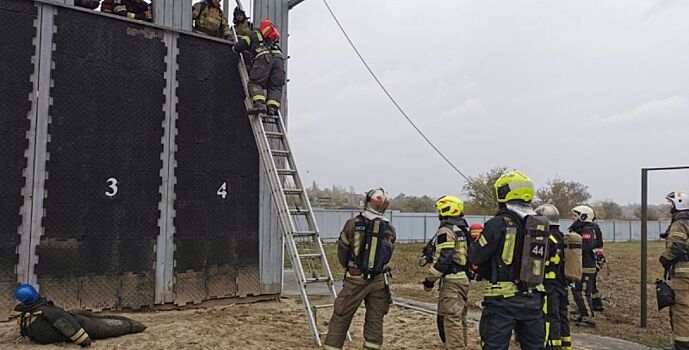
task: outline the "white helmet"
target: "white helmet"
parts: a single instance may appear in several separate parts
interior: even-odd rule
[[[593,220],[595,216],[595,214],[592,208],[588,206],[584,205],[580,205],[570,210],[572,211],[572,212],[575,216],[577,220],[584,222],[593,222]]]
[[[665,197],[673,206],[673,210],[680,211],[689,210],[689,193],[685,192],[675,191],[670,193]]]
[[[560,214],[558,210],[554,205],[548,204],[543,204],[535,209],[535,212],[539,215],[546,217],[550,225],[559,226]]]
[[[383,215],[387,209],[389,205],[389,198],[387,194],[383,188],[378,188],[370,190],[366,193],[365,204],[365,210],[366,210],[378,215]]]

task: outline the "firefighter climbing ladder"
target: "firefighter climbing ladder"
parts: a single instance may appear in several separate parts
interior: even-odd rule
[[[284,237],[284,243],[289,253],[292,267],[295,273],[302,300],[306,313],[308,323],[313,333],[316,345],[321,346],[320,332],[317,325],[318,310],[325,308],[332,308],[336,295],[332,274],[323,248],[312,208],[298,172],[287,138],[284,125],[281,117],[262,114],[256,116],[249,116],[258,149],[277,210]],[[326,284],[331,303],[322,305],[313,305],[309,299],[308,286],[317,284]],[[245,101],[246,106],[249,110],[253,105],[248,92],[248,77],[242,57],[239,69],[247,97]]]

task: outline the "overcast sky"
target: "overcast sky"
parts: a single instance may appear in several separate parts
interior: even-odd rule
[[[578,1],[490,1],[328,0],[354,42],[392,94],[419,126],[466,175],[473,176],[500,164],[525,171],[539,187],[556,175],[588,185],[594,200],[611,198],[621,203],[640,202],[640,168],[644,166],[689,165],[689,4],[682,0]],[[321,0],[307,0],[290,12],[289,116],[290,138],[304,181],[326,185],[351,185],[361,192],[380,184],[391,193],[440,195],[459,192],[464,182],[411,128],[374,82],[346,42]],[[689,191],[689,170],[672,174],[651,174],[649,202],[661,203],[666,193],[677,188]]]

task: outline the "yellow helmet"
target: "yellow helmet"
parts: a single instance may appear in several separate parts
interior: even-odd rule
[[[534,197],[534,190],[533,181],[526,175],[520,171],[514,170],[504,174],[496,181],[494,185],[496,192],[497,200],[499,203],[503,203],[514,200],[520,200],[526,202],[531,202]]]
[[[447,217],[459,216],[463,214],[464,205],[463,201],[459,198],[455,196],[449,195],[445,195],[437,200],[435,204],[440,216]]]

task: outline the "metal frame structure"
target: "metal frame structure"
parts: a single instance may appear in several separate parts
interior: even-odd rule
[[[640,284],[641,314],[640,327],[644,328],[647,327],[647,286],[648,278],[647,274],[648,270],[648,264],[647,260],[648,250],[647,220],[648,198],[648,173],[652,171],[660,171],[689,169],[689,166],[674,166],[672,167],[650,167],[641,169],[641,269]]]

